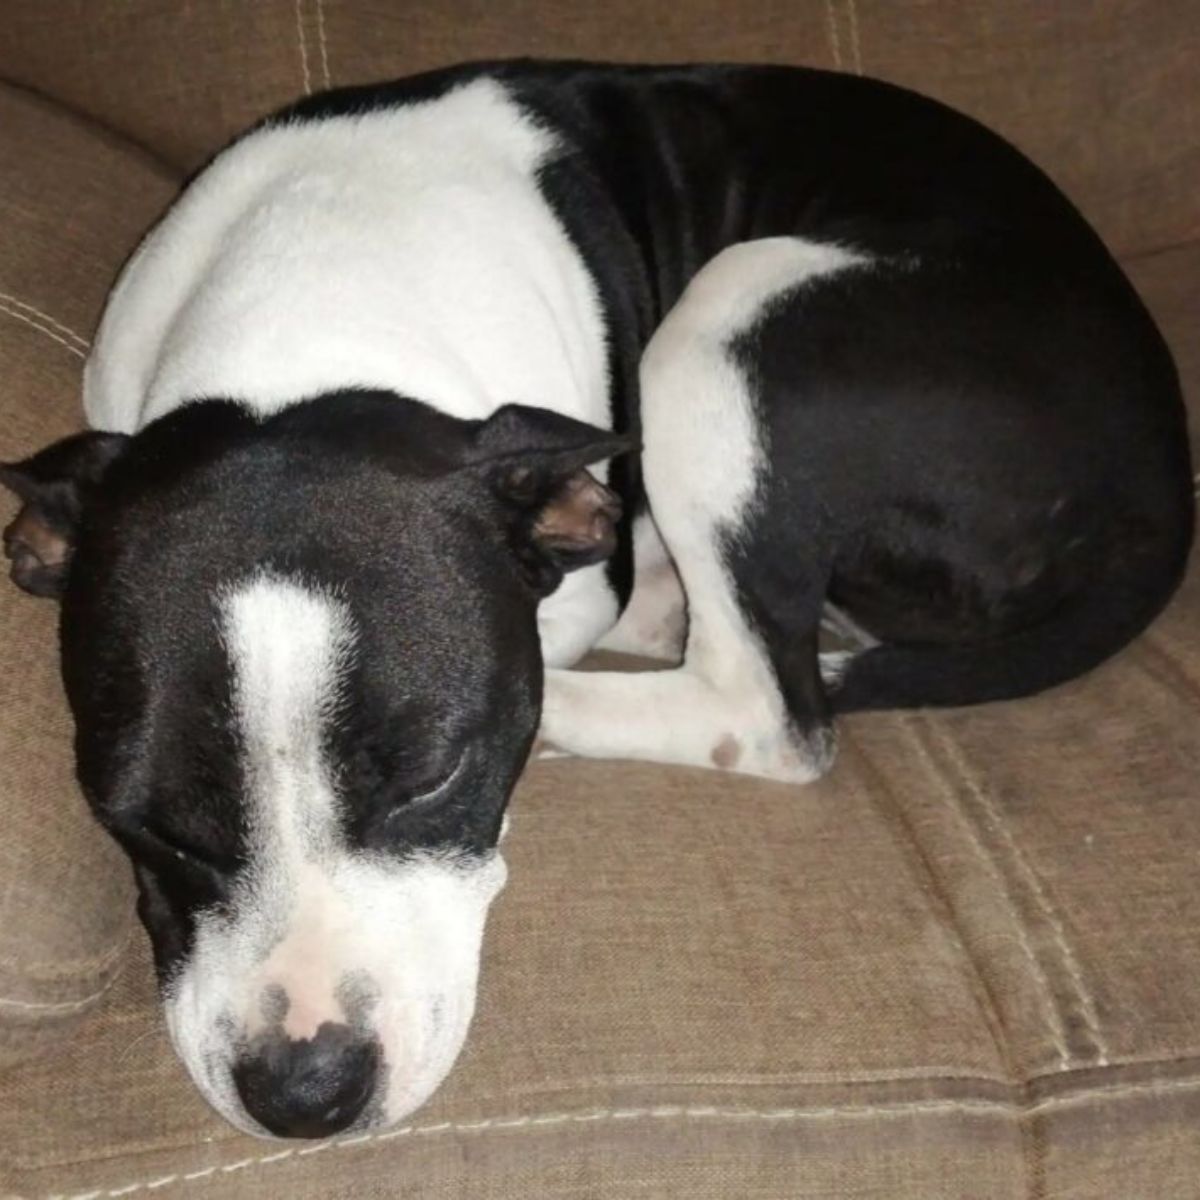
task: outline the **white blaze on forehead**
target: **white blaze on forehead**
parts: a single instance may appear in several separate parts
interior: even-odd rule
[[[326,592],[277,576],[262,574],[226,593],[221,602],[223,636],[233,671],[236,712],[256,851],[274,861],[281,856],[297,863],[313,856],[334,834],[334,789],[323,751],[323,733],[336,711],[342,681],[350,661],[354,640],[353,624],[345,604]]]
[[[339,926],[348,920],[346,905],[329,877],[339,842],[334,786],[323,748],[323,733],[336,713],[341,685],[353,649],[354,631],[346,606],[333,596],[295,581],[264,574],[230,592],[222,599],[223,633],[234,676],[234,692],[253,853],[254,889],[281,923],[280,940],[255,976],[260,989],[281,988],[289,1000],[283,1030],[294,1038],[312,1037],[322,1022],[345,1019],[337,999],[339,968],[335,952]],[[261,1016],[251,996],[248,1022]]]

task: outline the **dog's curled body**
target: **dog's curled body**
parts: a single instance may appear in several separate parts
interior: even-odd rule
[[[6,541],[19,583],[63,600],[63,672],[76,721],[79,776],[93,808],[133,857],[176,1045],[201,1089],[227,1118],[254,1132],[314,1136],[394,1122],[425,1099],[453,1064],[471,1016],[484,917],[505,876],[497,846],[506,803],[538,729],[560,751],[684,762],[804,782],[829,767],[832,711],[1015,698],[1076,676],[1118,650],[1151,620],[1179,582],[1192,535],[1191,472],[1178,382],[1162,337],[1101,241],[1049,180],[995,134],[931,101],[873,81],[782,67],[638,67],[507,61],[469,65],[390,84],[313,96],[251,130],[201,171],[129,263],[111,297],[86,374],[85,407],[94,430],[3,472],[27,504]],[[633,674],[564,671],[594,644],[681,659],[671,670]],[[818,623],[830,602],[862,633],[867,649],[837,659],[818,655]]]

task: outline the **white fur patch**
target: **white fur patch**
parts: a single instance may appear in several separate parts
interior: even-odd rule
[[[306,861],[326,851],[336,837],[335,799],[330,773],[323,759],[321,737],[337,706],[340,680],[353,650],[354,630],[347,608],[333,597],[289,580],[262,574],[225,597],[222,603],[224,640],[234,673],[237,715],[248,795],[248,811],[254,814],[253,838],[262,854],[290,862]]]
[[[558,749],[591,756],[637,758],[735,770],[793,782],[808,782],[828,767],[832,748],[821,737],[811,746],[798,745],[768,657],[737,603],[733,583],[718,549],[723,535],[738,529],[752,508],[766,460],[753,400],[743,372],[728,353],[729,340],[748,328],[774,296],[868,261],[840,247],[786,237],[737,244],[720,253],[696,275],[648,345],[641,366],[645,480],[651,511],[686,591],[689,625],[684,665],[676,670],[636,674],[547,671],[541,736]]]
[[[93,427],[130,432],[198,396],[239,398],[257,413],[267,414],[321,392],[354,386],[389,388],[461,417],[483,417],[510,400],[541,406],[608,427],[608,371],[603,320],[594,281],[536,185],[537,170],[556,150],[554,135],[528,118],[496,80],[483,77],[428,101],[387,110],[263,128],[237,142],[197,179],[132,258],[109,301],[85,378],[85,409]]]
[[[374,1121],[394,1121],[426,1100],[457,1058],[473,1013],[480,946],[488,906],[505,881],[505,865],[497,852],[479,861],[428,853],[405,857],[365,853],[348,846],[340,830],[335,772],[322,751],[322,732],[337,713],[340,680],[353,654],[354,634],[350,613],[334,596],[276,576],[259,575],[221,599],[222,629],[234,674],[237,717],[243,751],[251,862],[227,909],[199,914],[191,959],[167,989],[166,1018],[177,1049],[202,1092],[226,1119],[249,1132],[263,1132],[245,1115],[229,1075],[237,1046],[274,1018],[268,1011],[271,996],[286,995],[283,1031],[295,1038],[310,1038],[324,1021],[346,1022],[346,989],[366,998],[364,1019],[383,1047],[385,1073]]]
[[[682,656],[687,626],[686,602],[678,571],[667,552],[651,515],[644,511],[633,522],[634,556],[634,587],[628,603],[615,626],[598,642],[598,649],[677,662]],[[547,660],[547,666],[564,665]]]
[[[606,563],[598,563],[567,574],[554,593],[540,602],[538,609],[538,628],[545,665],[553,667],[568,667],[573,665],[591,649],[602,635],[615,624],[618,613],[617,601],[605,578]]]

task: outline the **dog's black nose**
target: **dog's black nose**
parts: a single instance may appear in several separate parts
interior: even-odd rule
[[[284,1137],[317,1138],[330,1136],[348,1128],[361,1113],[375,1090],[381,1057],[378,1041],[361,1035],[345,1024],[323,1023],[311,1040],[292,1040],[276,1030],[255,1040],[234,1065],[232,1077],[247,1112],[271,1133]]]

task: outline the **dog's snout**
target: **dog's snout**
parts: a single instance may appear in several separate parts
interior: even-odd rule
[[[346,1130],[363,1111],[375,1090],[381,1059],[380,1043],[344,1024],[328,1022],[321,1025],[311,1039],[290,1039],[277,1030],[256,1039],[234,1065],[232,1077],[247,1113],[268,1131],[280,1137],[321,1138]]]

